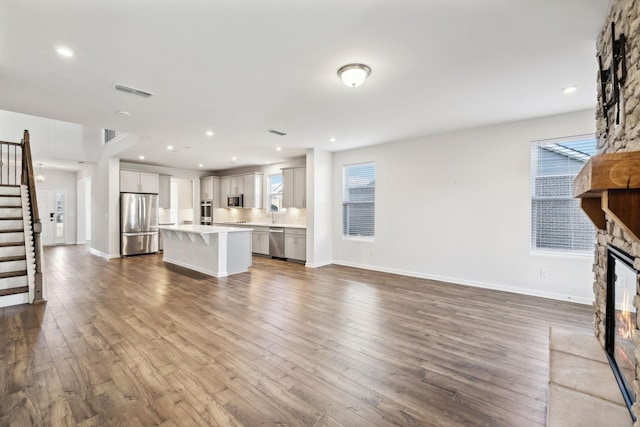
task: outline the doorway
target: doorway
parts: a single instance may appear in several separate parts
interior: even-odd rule
[[[53,189],[42,189],[38,188],[36,192],[39,213],[42,225],[41,241],[44,246],[50,246],[55,244],[55,197]]]
[[[44,246],[59,245],[65,244],[65,219],[66,197],[66,190],[42,189],[37,189],[36,193],[39,213],[42,225],[41,241]]]

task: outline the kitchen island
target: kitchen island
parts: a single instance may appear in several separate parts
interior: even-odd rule
[[[216,277],[224,277],[229,275],[248,271],[252,262],[251,255],[251,237],[252,229],[203,225],[190,225],[159,226],[163,236],[163,261]]]

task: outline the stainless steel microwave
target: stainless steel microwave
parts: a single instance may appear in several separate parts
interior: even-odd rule
[[[227,206],[230,207],[243,207],[243,195],[241,194],[239,195],[229,195],[227,198]]]

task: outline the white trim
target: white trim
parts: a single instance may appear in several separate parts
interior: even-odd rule
[[[579,260],[590,259],[594,259],[594,251],[586,251],[562,252],[551,250],[533,249],[533,247],[530,251],[530,255],[536,257],[558,258],[573,259]],[[595,246],[595,238],[594,240],[594,248]]]
[[[0,297],[0,308],[18,305],[25,304],[29,304],[29,292],[25,292],[23,293],[17,294]]]
[[[325,262],[315,263],[311,263],[307,262],[305,263],[305,267],[313,268],[317,268],[327,266],[333,264],[333,262],[331,261],[323,261]]]
[[[120,255],[112,255],[104,253],[96,249],[92,248],[90,248],[90,253],[93,255],[98,256],[104,258],[108,260],[111,259],[120,258]]]
[[[524,295],[571,302],[580,304],[589,305],[593,305],[593,300],[581,297],[574,296],[541,291],[533,289],[520,288],[497,284],[475,281],[444,276],[430,275],[427,274],[396,269],[372,266],[350,262],[334,261],[334,264],[339,265],[364,269],[389,273],[418,278],[440,281],[460,285],[470,286],[479,288],[495,290]]]

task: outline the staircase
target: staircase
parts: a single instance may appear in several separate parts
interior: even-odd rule
[[[40,236],[41,228],[35,195],[35,186],[28,134],[25,130],[22,143],[0,142],[0,308],[19,304],[44,302]]]
[[[0,190],[0,297],[11,297],[3,298],[3,302],[28,303],[29,289],[28,284],[27,261],[23,216],[21,186],[17,185],[1,185]]]

